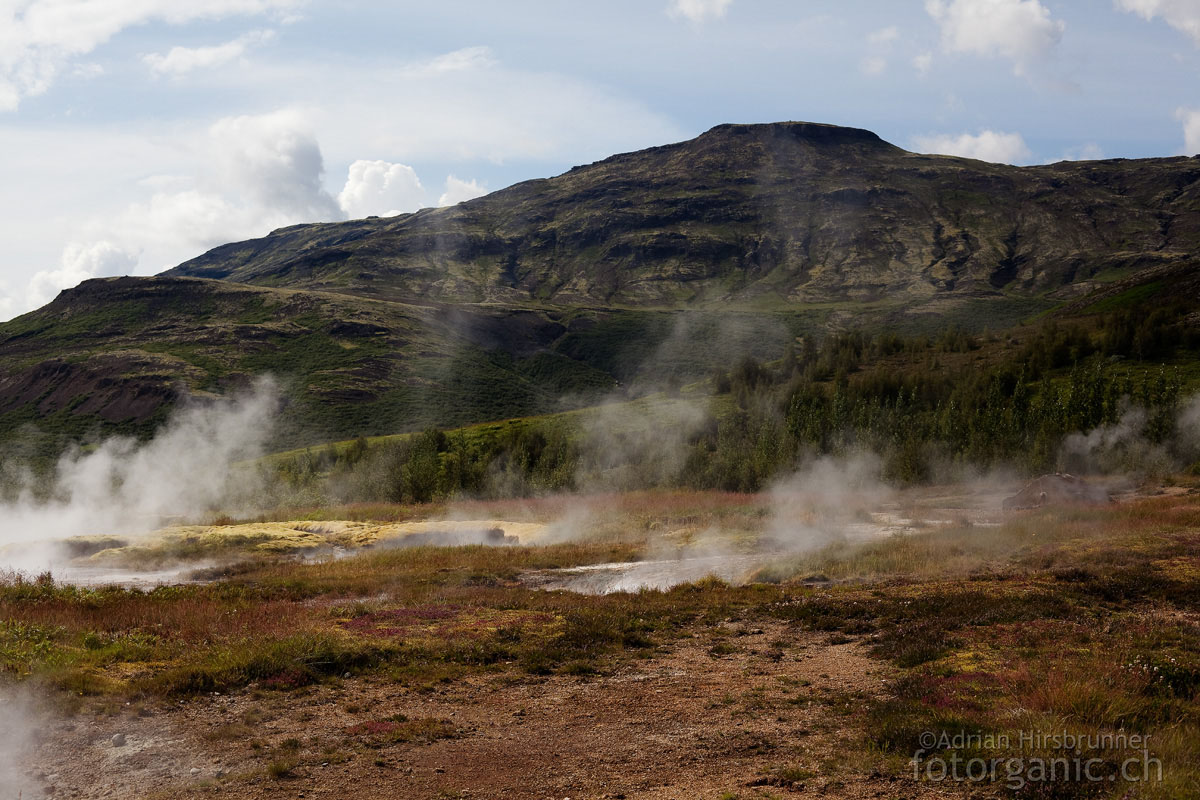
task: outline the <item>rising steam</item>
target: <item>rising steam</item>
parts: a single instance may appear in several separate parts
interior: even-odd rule
[[[845,540],[854,527],[870,519],[870,515],[894,499],[895,491],[880,480],[881,460],[871,453],[856,453],[843,457],[826,456],[815,460],[788,476],[776,482],[769,491],[771,513],[765,537],[771,547],[790,553],[808,552],[833,542]]]
[[[37,730],[38,716],[34,711],[28,694],[12,687],[0,688],[0,718],[6,723],[0,727],[0,800],[16,800],[41,796],[40,788],[30,778],[26,771],[29,758],[36,744],[34,740]]]
[[[1060,447],[1059,465],[1068,472],[1091,474],[1144,476],[1164,474],[1187,467],[1200,457],[1200,395],[1192,395],[1183,401],[1176,412],[1174,422],[1175,437],[1157,441],[1150,433],[1153,422],[1151,413],[1139,406],[1131,405],[1126,408],[1117,422],[1067,436]]]
[[[30,476],[21,481],[13,499],[0,507],[0,560],[17,567],[34,568],[48,556],[21,546],[24,564],[18,564],[10,546],[8,557],[2,555],[6,546],[48,542],[81,535],[138,533],[152,530],[173,519],[194,517],[216,510],[230,510],[253,501],[254,485],[248,470],[235,468],[236,463],[261,456],[278,404],[278,393],[271,379],[260,379],[250,391],[230,400],[191,405],[177,412],[151,440],[144,442],[122,437],[107,439],[91,451],[74,448],[59,459],[47,486],[38,486]]]
[[[541,586],[590,593],[662,589],[709,576],[736,583],[751,577],[757,569],[782,556],[803,555],[833,544],[863,545],[884,536],[909,534],[912,522],[897,515],[902,494],[882,480],[882,461],[876,454],[863,451],[804,459],[798,468],[776,479],[765,494],[768,515],[762,535],[752,546],[736,546],[729,531],[712,530],[680,546],[651,541],[645,561],[596,565],[559,571]],[[1181,403],[1174,419],[1175,438],[1157,443],[1151,435],[1152,417],[1146,410],[1131,404],[1116,423],[1068,435],[1062,442],[1058,460],[1066,469],[1091,475],[1091,479],[1113,487],[1115,481],[1186,468],[1200,458],[1200,395],[1193,395]],[[1002,469],[981,470],[965,463],[940,468],[941,480],[965,490],[974,500],[972,511],[984,514],[998,512],[1000,496],[1016,489],[1024,479]],[[599,512],[584,504],[550,527],[557,540],[583,537]],[[670,425],[660,425],[651,439],[669,441]],[[980,527],[977,536],[988,536],[986,527]],[[629,423],[619,419],[608,427]]]

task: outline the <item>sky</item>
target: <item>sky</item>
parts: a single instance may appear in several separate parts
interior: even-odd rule
[[[462,201],[525,179],[545,177],[618,153],[690,138],[719,123],[803,120],[867,128],[903,148],[1023,165],[1074,159],[1191,155],[1200,152],[1200,0],[607,0],[603,3],[524,0],[338,0],[0,0],[0,321],[36,308],[88,277],[157,273],[225,242],[261,236],[283,225],[409,212]]]

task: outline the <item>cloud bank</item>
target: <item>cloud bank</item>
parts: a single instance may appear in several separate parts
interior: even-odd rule
[[[1015,75],[1026,75],[1033,66],[1047,58],[1059,43],[1066,28],[1065,22],[1053,19],[1049,10],[1038,0],[926,0],[925,9],[939,26],[943,50],[950,52],[1003,58],[1012,62]]]
[[[292,108],[266,114],[229,117],[216,121],[194,145],[204,169],[193,176],[156,176],[143,182],[153,193],[110,219],[97,221],[90,230],[96,238],[72,242],[65,247],[58,265],[33,273],[23,293],[0,301],[0,312],[6,317],[45,305],[61,291],[91,278],[135,273],[145,247],[159,251],[181,246],[198,252],[226,242],[260,236],[275,228],[298,223],[328,221],[406,213],[434,204],[412,166],[381,160],[357,160],[350,164],[344,186],[335,198],[324,187],[325,159],[306,115]],[[487,193],[480,183],[449,175],[436,205],[451,205]],[[149,265],[154,269],[173,267],[173,263]]]
[[[74,286],[84,280],[97,277],[106,277],[127,274],[137,266],[137,255],[126,250],[110,241],[102,240],[87,244],[71,243],[65,248],[59,268],[36,273],[28,286],[26,302],[35,308],[52,300],[62,288]]]
[[[708,20],[724,17],[733,0],[671,0],[668,6],[668,14],[676,18],[684,18],[694,23],[702,23]]]
[[[1118,9],[1136,14],[1149,21],[1161,17],[1167,24],[1191,38],[1196,45],[1200,47],[1200,0],[1115,0],[1115,5]]]
[[[464,180],[451,175],[446,178],[444,191],[437,201],[438,207],[454,205],[487,194],[486,188],[474,180]]]
[[[154,53],[143,56],[143,60],[156,74],[179,76],[198,69],[215,68],[242,58],[251,47],[273,40],[275,33],[271,30],[252,31],[252,32],[220,45],[193,48],[175,46],[165,55]]]
[[[1191,155],[1200,154],[1200,109],[1179,108],[1176,113],[1177,118],[1183,123],[1184,144],[1184,155]]]
[[[11,0],[0,5],[0,111],[15,111],[23,98],[44,93],[77,57],[88,54],[126,28],[158,21],[173,25],[200,20],[213,20],[238,15],[256,15],[291,11],[300,5],[301,0],[154,0]]]
[[[985,130],[978,134],[961,133],[956,135],[948,134],[913,137],[914,145],[918,152],[957,156],[997,163],[1019,164],[1028,162],[1032,154],[1020,133],[1008,133],[989,130]]]
[[[425,199],[425,190],[413,168],[403,164],[379,160],[373,161],[359,160],[351,164],[345,185],[337,199],[341,210],[350,218],[359,218],[371,215],[390,216],[417,210]]]

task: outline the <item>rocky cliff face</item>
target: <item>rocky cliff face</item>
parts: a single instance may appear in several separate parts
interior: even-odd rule
[[[806,123],[719,126],[692,141],[616,156],[550,179],[525,182],[458,206],[389,218],[291,227],[257,240],[222,246],[168,273],[268,285],[314,288],[400,299],[619,306],[789,305],[833,301],[918,300],[944,295],[1036,294],[1082,281],[1105,271],[1149,266],[1188,257],[1200,247],[1200,158],[1072,162],[1021,168],[958,158],[907,153],[867,131]]]

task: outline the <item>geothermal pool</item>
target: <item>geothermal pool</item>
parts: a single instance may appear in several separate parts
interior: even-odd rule
[[[553,524],[495,519],[471,519],[379,523],[339,520],[251,523],[234,525],[178,526],[130,536],[78,537],[35,549],[32,556],[8,548],[0,552],[0,569],[14,569],[31,576],[49,571],[58,582],[85,585],[117,585],[139,588],[216,580],[222,568],[258,558],[271,557],[317,561],[350,557],[367,552],[404,547],[475,545],[497,546],[536,545],[560,539]],[[779,559],[836,542],[866,542],[954,522],[926,517],[919,523],[894,509],[861,515],[858,519],[820,522],[798,520],[795,532],[760,531],[757,542],[734,543],[730,533],[711,529],[697,539],[681,543],[675,533],[664,531],[649,542],[649,556],[643,560],[534,571],[521,575],[522,583],[533,588],[592,594],[662,590],[711,577],[735,584],[751,580],[755,572]],[[972,525],[996,524],[981,518],[971,520]]]

